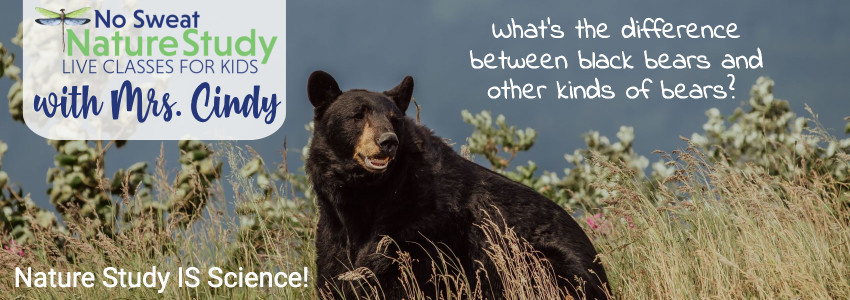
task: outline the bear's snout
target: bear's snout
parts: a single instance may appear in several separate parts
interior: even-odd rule
[[[399,143],[397,135],[393,132],[381,125],[373,126],[372,123],[381,123],[375,119],[370,122],[365,122],[364,127],[358,142],[355,147],[354,159],[368,171],[374,173],[381,173],[385,171],[395,156]]]
[[[398,139],[396,134],[392,132],[387,132],[380,135],[376,141],[379,146],[381,151],[392,157],[394,155],[399,143]]]

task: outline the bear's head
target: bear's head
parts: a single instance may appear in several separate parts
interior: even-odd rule
[[[371,174],[383,174],[392,168],[397,152],[405,137],[405,112],[412,98],[413,80],[410,76],[405,77],[399,85],[387,91],[375,92],[359,89],[342,92],[334,78],[328,73],[321,71],[314,71],[308,79],[308,97],[314,108],[314,123],[315,129],[314,140],[319,136],[322,140],[323,146],[336,161],[354,169],[364,170]]]

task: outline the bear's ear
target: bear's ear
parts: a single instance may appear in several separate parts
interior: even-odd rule
[[[390,90],[384,92],[384,94],[392,99],[403,114],[405,112],[412,98],[414,83],[412,76],[406,76],[399,85]]]
[[[322,108],[328,105],[342,93],[335,79],[329,74],[320,70],[312,73],[309,77],[307,87],[308,97],[312,105],[316,108]]]

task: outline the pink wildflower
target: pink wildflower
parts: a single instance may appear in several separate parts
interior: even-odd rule
[[[19,245],[17,244],[15,240],[11,240],[9,244],[3,247],[7,252],[18,255],[18,256],[22,256],[24,255],[23,248]]]
[[[601,212],[596,214],[595,214],[588,217],[586,219],[587,222],[590,227],[595,230],[599,230],[601,227],[603,222],[602,221],[603,214]]]

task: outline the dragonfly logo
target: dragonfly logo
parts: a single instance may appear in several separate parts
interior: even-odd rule
[[[47,18],[36,19],[35,22],[42,25],[52,26],[61,25],[62,31],[63,48],[61,52],[64,52],[66,47],[65,32],[65,25],[73,26],[76,25],[81,25],[89,23],[91,20],[87,18],[79,18],[84,14],[88,12],[91,8],[89,7],[82,8],[71,12],[66,13],[64,8],[60,9],[60,13],[58,13],[39,7],[34,8],[41,14]]]

